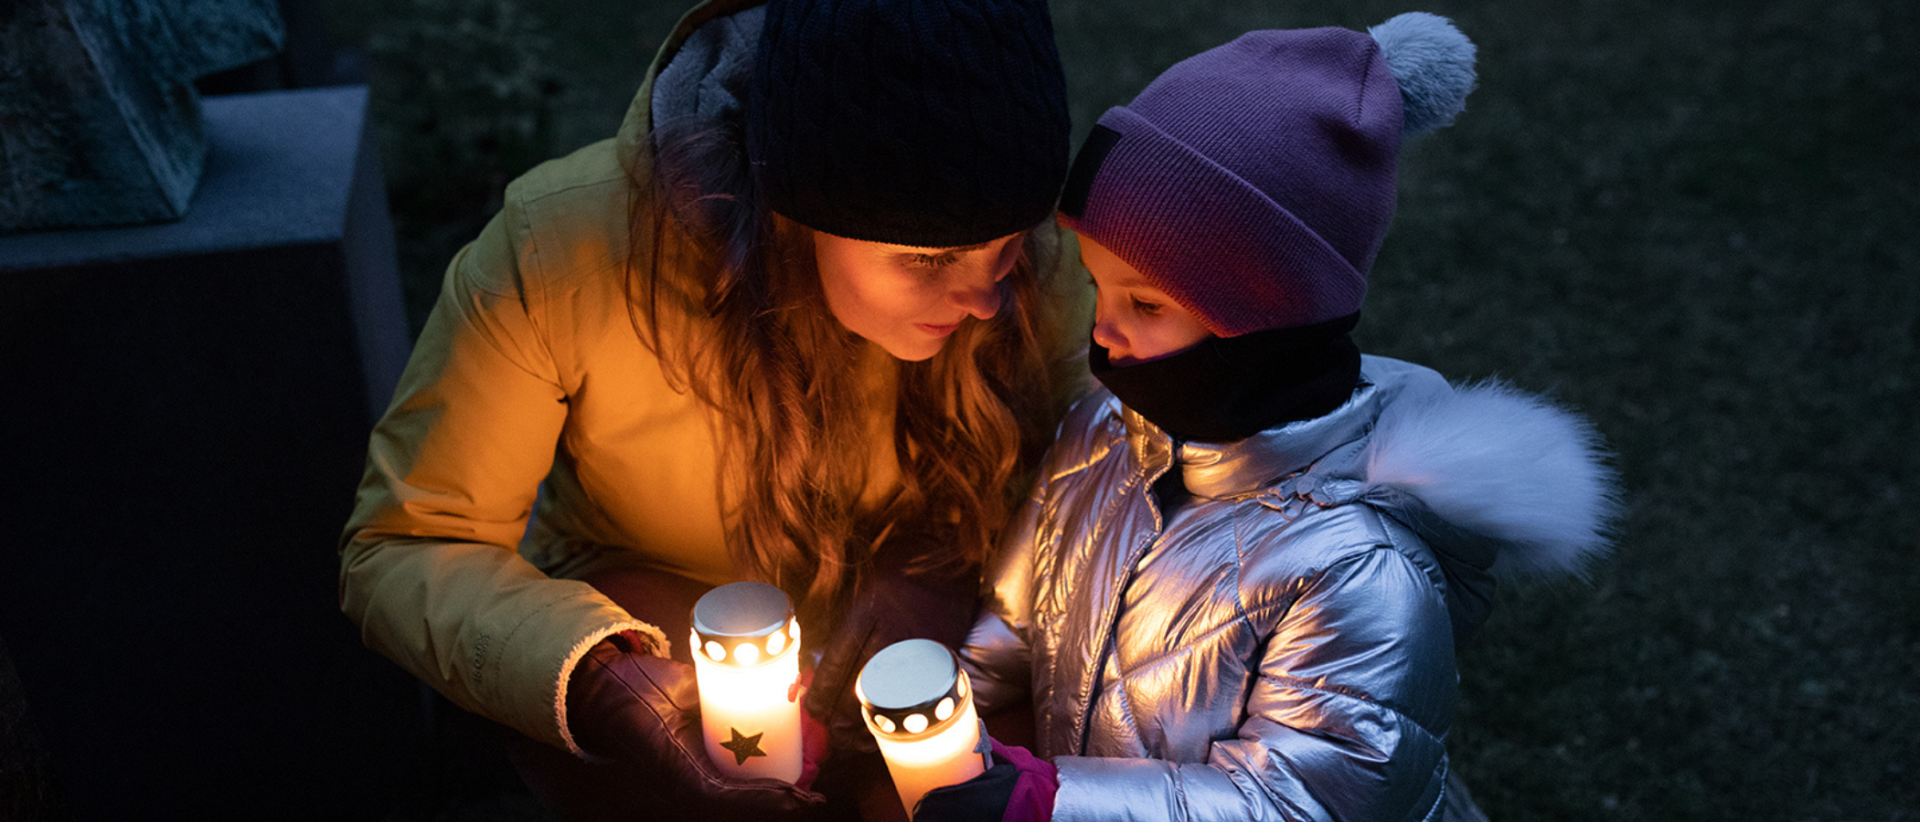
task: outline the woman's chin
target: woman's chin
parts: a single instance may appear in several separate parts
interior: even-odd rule
[[[941,351],[947,341],[943,338],[932,340],[901,340],[875,341],[883,350],[896,359],[906,362],[918,362],[931,359]]]

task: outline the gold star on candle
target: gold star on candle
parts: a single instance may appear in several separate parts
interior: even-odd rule
[[[737,765],[744,765],[748,758],[757,756],[764,757],[768,755],[760,749],[758,744],[764,733],[757,733],[750,736],[744,736],[735,728],[730,728],[731,740],[720,744],[735,755]]]

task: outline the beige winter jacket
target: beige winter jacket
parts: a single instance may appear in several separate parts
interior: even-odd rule
[[[345,614],[362,627],[364,641],[460,705],[541,740],[579,752],[565,723],[565,682],[583,651],[610,633],[632,629],[670,641],[576,578],[608,563],[643,563],[716,584],[730,581],[713,411],[674,387],[632,323],[625,286],[631,208],[650,209],[646,194],[653,81],[700,24],[757,5],[757,0],[714,0],[690,11],[662,47],[617,136],[537,167],[508,186],[503,210],[450,264],[438,299],[388,411],[372,433],[366,471],[341,544],[340,601]],[[888,404],[875,402],[869,441],[844,446],[873,448],[870,494],[896,485]],[[1091,300],[1077,295],[1056,306],[1057,353],[1084,348]],[[663,334],[697,333],[704,321],[691,294],[667,295]],[[1086,291],[1070,244],[1044,279]],[[862,365],[876,391],[886,390],[892,364],[879,354]],[[537,503],[539,524],[527,532]]]

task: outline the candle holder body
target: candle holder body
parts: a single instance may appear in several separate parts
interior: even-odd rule
[[[791,646],[783,653],[748,668],[714,662],[703,653],[694,653],[701,702],[703,731],[708,755],[725,774],[738,778],[773,778],[792,783],[803,769],[800,703],[789,699],[790,687],[799,679],[798,652]]]
[[[691,642],[701,706],[703,734],[707,754],[723,774],[737,778],[774,778],[791,783],[798,779],[803,766],[801,708],[797,699],[799,675],[799,629],[785,594],[773,586],[752,582],[724,585],[704,595],[694,608]]]
[[[986,769],[982,733],[967,677],[949,648],[931,640],[915,639],[895,643],[872,657],[855,685],[868,725],[878,744],[904,808],[911,817],[922,797],[932,789],[961,783],[980,775]]]
[[[935,728],[917,738],[893,739],[875,736],[903,805],[910,816],[922,797],[930,790],[967,781],[984,772],[983,758],[976,751],[980,744],[980,722],[969,698],[954,721]]]

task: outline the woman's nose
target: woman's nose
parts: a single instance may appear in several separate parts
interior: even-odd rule
[[[972,277],[961,283],[948,292],[949,301],[977,319],[988,320],[996,315],[1001,303],[1001,296],[997,281],[986,277]]]

